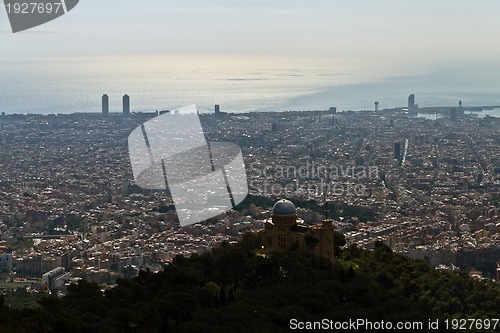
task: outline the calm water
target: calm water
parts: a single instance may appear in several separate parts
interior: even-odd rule
[[[472,112],[472,114],[476,114],[479,116],[477,117],[483,118],[487,115],[500,118],[500,108],[494,108],[496,109],[489,110],[485,110],[481,112]],[[469,114],[469,112],[465,113],[468,114]]]
[[[356,64],[347,60],[331,59],[235,57],[231,56],[164,56],[160,57],[26,58],[22,59],[0,58],[0,111],[10,113],[46,113],[100,112],[102,94],[109,94],[111,112],[121,112],[121,97],[125,94],[130,95],[132,111],[149,111],[174,108],[195,103],[201,112],[213,110],[213,104],[220,104],[223,111],[236,112],[282,110],[322,110],[336,105],[340,110],[352,110],[373,109],[373,102],[378,100],[380,109],[406,105],[408,94],[415,93],[419,105],[456,105],[461,98],[465,105],[500,105],[498,90],[500,79],[493,76],[481,77],[477,75],[466,76],[459,82],[454,78],[442,74],[371,66],[367,64]]]

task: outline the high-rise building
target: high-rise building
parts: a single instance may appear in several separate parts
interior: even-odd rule
[[[400,142],[396,142],[394,145],[394,159],[398,160],[399,162],[401,159],[401,146]]]
[[[450,118],[453,120],[457,120],[458,118],[458,112],[456,108],[451,108],[449,114],[450,114]]]
[[[330,107],[329,110],[330,114],[336,114],[337,112],[337,108],[335,107]]]
[[[130,98],[126,93],[123,97],[123,115],[126,116],[130,115]]]
[[[408,109],[412,109],[416,107],[415,102],[415,96],[414,94],[410,94],[408,98]]]
[[[107,94],[104,94],[102,97],[102,114],[104,115],[108,115],[109,113],[109,98]]]
[[[57,267],[48,272],[44,273],[42,276],[42,280],[46,286],[50,289],[54,289],[59,288],[66,283],[69,279],[71,275],[69,272],[65,272],[65,268],[63,267]]]
[[[375,103],[375,110],[377,113],[378,109],[379,103],[377,100]]]
[[[7,247],[3,246],[0,246],[0,272],[9,272],[12,270],[13,262],[12,254],[7,252]]]
[[[215,105],[215,109],[214,107],[215,111],[215,114],[218,115],[220,114],[220,106],[219,105]]]
[[[458,116],[461,118],[463,118],[465,111],[464,113],[464,108],[462,106],[462,102],[460,99],[459,104]]]

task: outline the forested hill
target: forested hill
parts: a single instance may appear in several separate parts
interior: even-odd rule
[[[445,331],[444,320],[456,318],[492,319],[500,317],[500,284],[476,281],[464,275],[433,270],[424,261],[416,261],[392,252],[388,247],[378,243],[374,251],[362,251],[353,246],[343,251],[334,265],[295,249],[284,254],[267,257],[259,254],[260,240],[256,235],[248,234],[238,245],[225,244],[209,253],[188,258],[177,257],[173,264],[158,273],[143,271],[132,280],[119,280],[117,286],[102,293],[98,285],[82,281],[78,286],[70,286],[68,295],[63,298],[46,297],[41,302],[42,308],[37,310],[15,310],[3,306],[0,297],[0,332],[174,332],[178,333],[229,332],[289,332],[292,318],[299,322],[312,322],[326,319],[338,322],[360,319],[390,322],[422,322],[427,325],[429,319],[440,320],[439,332]],[[466,332],[500,332],[499,322],[495,330],[478,330],[467,328]],[[346,329],[341,332],[361,332],[366,330]]]

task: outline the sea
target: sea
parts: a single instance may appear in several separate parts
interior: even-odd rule
[[[214,104],[219,104],[222,111],[233,112],[297,111],[326,110],[333,106],[339,110],[373,110],[375,101],[379,101],[379,109],[406,106],[409,93],[415,94],[417,103],[421,106],[455,106],[461,100],[464,106],[500,106],[500,77],[492,75],[492,71],[468,71],[457,76],[456,71],[435,69],[376,66],[367,61],[362,62],[336,58],[235,55],[173,55],[65,57],[50,57],[0,58],[0,112],[23,114],[51,114],[101,111],[101,95],[108,94],[110,103],[110,112],[122,112],[122,96],[126,94],[130,96],[132,112],[149,112],[157,110],[172,110],[187,105],[196,104],[200,112],[213,112]],[[499,108],[477,114],[500,117]]]

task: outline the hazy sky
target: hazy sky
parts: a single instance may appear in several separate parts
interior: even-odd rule
[[[322,55],[326,56],[382,59],[388,63],[397,62],[420,63],[424,62],[441,64],[455,61],[476,62],[481,61],[495,63],[500,57],[500,0],[281,0],[150,0],[146,1],[130,0],[81,0],[78,6],[66,15],[49,23],[25,32],[12,34],[8,23],[5,8],[0,8],[0,57],[21,56],[156,54],[169,53],[224,53],[283,54],[302,56]]]

